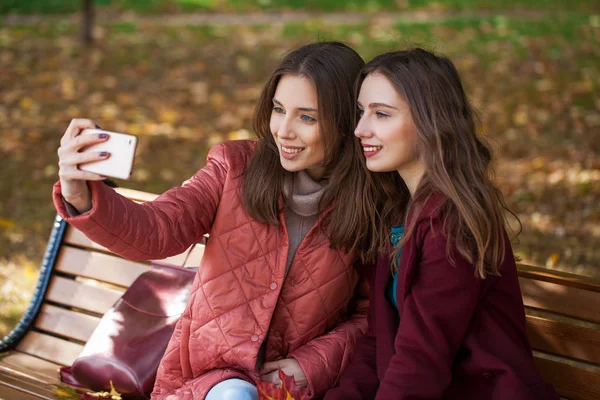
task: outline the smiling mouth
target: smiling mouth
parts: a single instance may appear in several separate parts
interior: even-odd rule
[[[304,148],[298,148],[286,147],[282,145],[281,147],[282,151],[288,154],[296,154],[304,150]]]
[[[374,152],[378,151],[382,149],[382,146],[370,146],[366,147],[363,147],[363,151],[366,152]]]

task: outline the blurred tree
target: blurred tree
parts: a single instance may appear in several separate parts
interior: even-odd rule
[[[93,27],[94,17],[93,0],[83,0],[83,27],[82,36],[84,44],[88,45],[93,42]]]

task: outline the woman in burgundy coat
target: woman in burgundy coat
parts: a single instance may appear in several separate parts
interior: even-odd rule
[[[368,168],[380,183],[386,203],[381,215],[383,221],[379,240],[383,246],[393,246],[390,256],[381,255],[371,280],[369,330],[357,346],[353,360],[335,388],[327,393],[325,400],[384,399],[410,400],[423,399],[531,400],[558,399],[554,389],[542,381],[535,367],[526,333],[524,310],[513,253],[505,229],[505,205],[502,195],[492,181],[490,149],[478,132],[475,114],[469,103],[454,65],[448,59],[417,48],[380,55],[365,66],[359,78],[358,106],[360,118],[355,134],[361,141]]]

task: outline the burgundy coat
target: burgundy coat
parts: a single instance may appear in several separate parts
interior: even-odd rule
[[[500,268],[501,277],[489,276],[484,280],[476,278],[473,264],[454,253],[455,267],[449,263],[446,256],[446,238],[441,232],[443,220],[440,210],[445,198],[439,197],[429,199],[418,216],[415,232],[405,245],[401,254],[397,293],[398,311],[392,306],[385,293],[391,278],[389,255],[380,257],[371,280],[369,322],[369,332],[358,341],[353,360],[341,379],[339,385],[327,393],[325,400],[377,399],[412,400],[422,399],[467,400],[559,400],[552,387],[542,381],[534,365],[531,348],[526,334],[525,317],[515,262],[508,238],[506,242],[506,257]]]

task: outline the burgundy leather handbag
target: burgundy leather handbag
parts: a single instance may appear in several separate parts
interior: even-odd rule
[[[71,378],[68,371],[61,371],[61,378],[66,383],[79,385],[95,391],[110,391],[110,381],[124,399],[149,399],[152,391],[158,367],[178,319],[184,310],[190,295],[196,268],[184,268],[154,263],[148,271],[141,274],[123,295],[103,317],[71,368]]]

